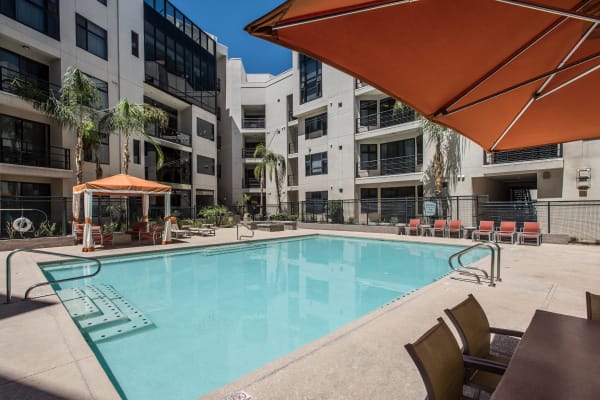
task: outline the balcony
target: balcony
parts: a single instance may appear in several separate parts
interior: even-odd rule
[[[288,153],[289,155],[293,154],[297,154],[298,152],[298,147],[297,143],[288,143]]]
[[[247,117],[242,119],[242,128],[245,129],[264,129],[265,127],[265,117]]]
[[[249,147],[244,147],[246,148],[242,148],[242,158],[246,159],[251,158],[258,158],[254,156],[255,150],[256,152],[256,147],[251,148]]]
[[[179,131],[175,129],[169,128],[160,129],[156,128],[149,128],[147,133],[151,136],[174,143],[185,146],[191,147],[191,141],[192,139],[190,134],[185,132]]]
[[[510,163],[534,161],[555,159],[562,157],[562,144],[557,145],[547,145],[527,148],[523,149],[506,151],[502,151],[487,153],[484,152],[484,165],[505,164]]]
[[[21,143],[13,142],[8,142],[9,146],[7,146],[7,139],[3,139],[3,144],[0,148],[0,163],[5,163],[10,164],[67,170],[71,170],[70,163],[70,149],[53,146],[49,146],[45,151],[31,151],[25,150],[22,148],[31,146],[22,146],[20,150],[18,148]]]
[[[356,79],[355,82],[355,89],[360,89],[360,88],[368,86],[368,84],[364,82],[359,79]]]
[[[55,98],[59,96],[60,86],[51,83],[46,80],[34,75],[25,73],[2,66],[0,66],[0,90],[29,98],[42,102],[46,100],[52,92]]]
[[[423,163],[422,154],[415,155],[405,156],[377,160],[365,161],[361,161],[357,163],[357,178],[361,178],[369,176],[379,176],[405,174],[420,172],[420,171],[417,167]]]
[[[416,119],[416,114],[414,110],[407,108],[397,110],[385,110],[385,111],[360,117],[356,119],[356,133],[361,133],[392,126],[415,121]]]
[[[247,177],[243,182],[243,183],[242,187],[245,189],[259,189],[260,187],[260,182],[255,178]]]
[[[287,185],[288,187],[293,186],[298,186],[298,177],[293,175],[288,175],[287,178]]]

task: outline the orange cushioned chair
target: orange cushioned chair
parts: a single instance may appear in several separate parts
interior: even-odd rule
[[[494,231],[494,222],[492,221],[480,221],[479,229],[472,232],[472,239],[473,241],[477,240],[481,240],[481,236],[486,236],[488,241],[493,239]]]

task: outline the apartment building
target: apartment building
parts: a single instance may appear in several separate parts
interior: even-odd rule
[[[227,102],[225,106],[224,144],[220,158],[223,168],[219,188],[219,202],[232,205],[246,194],[251,194],[253,203],[257,204],[260,188],[252,170],[259,160],[253,158],[253,150],[259,142],[275,152],[286,156],[287,163],[286,174],[281,191],[281,201],[290,203],[331,200],[360,199],[361,204],[350,217],[361,222],[365,213],[382,208],[380,204],[388,199],[417,198],[433,195],[434,185],[432,166],[435,145],[423,131],[417,115],[409,108],[399,108],[394,100],[382,92],[324,64],[298,53],[293,53],[293,68],[277,76],[246,73],[241,59],[232,59],[227,62]],[[533,200],[587,200],[600,198],[600,190],[591,172],[600,168],[600,140],[592,140],[486,154],[480,146],[464,137],[458,136],[443,145],[447,166],[443,185],[444,194],[454,196],[486,195],[492,201]],[[274,182],[267,177],[264,202],[271,205],[277,202]]]
[[[68,129],[61,127],[15,95],[11,81],[16,78],[31,82],[41,93],[59,90],[62,77],[69,66],[77,67],[95,82],[101,94],[99,109],[114,107],[122,97],[134,103],[146,102],[164,110],[168,116],[168,128],[147,127],[147,131],[164,153],[164,167],[156,169],[157,154],[154,146],[143,138],[132,135],[129,145],[131,155],[130,174],[173,186],[172,206],[185,208],[215,203],[217,186],[216,168],[217,148],[217,99],[219,88],[216,65],[226,60],[226,48],[218,44],[215,37],[203,31],[167,0],[7,0],[0,4],[0,132],[2,143],[0,150],[0,191],[3,196],[70,196],[75,181],[74,164],[75,135]],[[104,177],[122,172],[120,159],[124,138],[115,134],[103,136],[99,155]],[[96,179],[95,158],[93,152],[86,152],[83,172],[85,181]]]

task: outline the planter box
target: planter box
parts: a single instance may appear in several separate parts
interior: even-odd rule
[[[401,228],[396,226],[368,225],[335,224],[311,223],[305,223],[299,222],[298,227],[306,229],[314,229],[340,231],[367,232],[378,233],[382,233],[399,234]]]
[[[53,247],[70,246],[75,244],[74,236],[56,236],[54,237],[44,237],[34,238],[18,239],[0,240],[0,251],[11,251],[17,249],[28,248],[26,249],[46,248]]]

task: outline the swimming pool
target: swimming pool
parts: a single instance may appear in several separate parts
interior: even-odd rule
[[[433,282],[449,272],[447,259],[461,247],[324,236],[301,238],[191,249],[106,259],[101,273],[91,279],[66,283],[57,288],[63,301],[115,385],[127,399],[196,399],[364,315],[409,292]],[[54,279],[80,274],[82,269],[49,264],[43,266],[44,273]],[[472,261],[486,253],[471,253]]]

